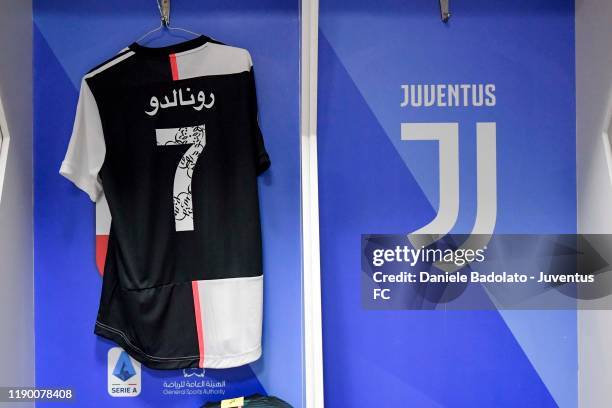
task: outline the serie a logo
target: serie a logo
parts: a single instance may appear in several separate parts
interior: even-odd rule
[[[108,394],[114,397],[135,397],[139,395],[141,391],[141,364],[137,361],[130,357],[126,351],[119,347],[113,347],[108,352],[107,372],[108,376],[107,378]]]

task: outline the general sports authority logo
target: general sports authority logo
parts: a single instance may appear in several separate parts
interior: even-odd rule
[[[130,357],[126,351],[119,347],[113,347],[108,352],[108,363],[107,367],[108,377],[108,394],[114,397],[134,397],[139,395],[141,391],[141,364],[137,361]]]
[[[187,368],[183,369],[183,377],[186,378],[195,377],[200,378],[204,378],[205,376],[205,369],[203,368]]]

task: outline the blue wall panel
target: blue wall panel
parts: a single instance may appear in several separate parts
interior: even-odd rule
[[[574,233],[576,229],[574,28],[574,1],[516,0],[511,2],[475,0],[451,1],[453,16],[448,25],[441,24],[437,0],[397,0],[365,1],[321,0],[319,67],[319,111],[318,128],[326,406],[473,407],[577,407],[576,311],[369,311],[362,309],[360,289],[360,235],[370,233],[409,233],[427,224],[435,215],[439,204],[437,144],[400,141],[401,122],[455,122],[459,124],[460,186],[460,213],[453,233],[470,233],[476,212],[476,122],[496,122],[497,128],[498,211],[496,233]],[[495,83],[497,104],[489,108],[463,107],[402,108],[402,84],[457,84]]]

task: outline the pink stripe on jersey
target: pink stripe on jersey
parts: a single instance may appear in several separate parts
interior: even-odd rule
[[[198,281],[192,281],[192,286],[195,316],[197,330],[199,351],[199,355],[200,357],[198,366],[201,368],[204,368],[204,338],[202,318],[201,314],[200,299]]]
[[[175,81],[179,79],[178,68],[175,54],[171,54],[169,55],[171,68],[172,73],[172,77]]]
[[[108,250],[109,239],[109,235],[96,235],[96,263],[99,274],[102,275],[104,274],[105,263]]]

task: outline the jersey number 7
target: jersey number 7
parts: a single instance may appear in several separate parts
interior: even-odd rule
[[[179,162],[174,176],[173,195],[174,214],[176,231],[194,231],[194,222],[192,196],[192,181],[193,171],[199,157],[203,151],[206,144],[205,126],[203,124],[197,126],[161,129],[156,129],[156,140],[158,146],[191,145]]]

